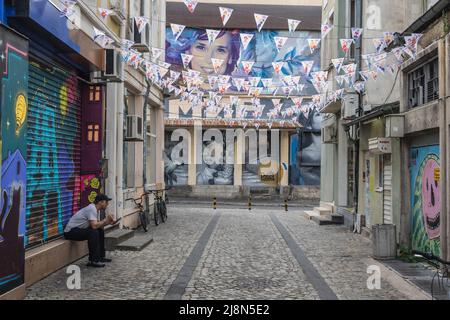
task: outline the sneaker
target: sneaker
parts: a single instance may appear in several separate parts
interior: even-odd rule
[[[101,257],[100,262],[104,263],[108,263],[112,262],[112,259],[106,258],[102,258]]]
[[[101,268],[105,267],[105,264],[100,262],[93,262],[89,261],[87,265],[89,267]]]

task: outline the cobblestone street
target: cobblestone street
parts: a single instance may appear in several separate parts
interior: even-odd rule
[[[27,294],[27,299],[201,299],[384,299],[390,300],[408,298],[385,281],[381,280],[381,290],[368,290],[366,283],[368,277],[366,260],[370,257],[370,241],[339,226],[321,227],[303,217],[300,209],[292,209],[286,213],[281,208],[257,207],[250,212],[242,208],[220,207],[215,211],[207,206],[185,207],[178,205],[169,205],[169,219],[166,224],[150,228],[155,241],[140,252],[115,251],[110,254],[114,261],[104,269],[91,269],[86,267],[87,257],[75,263],[81,267],[81,290],[68,290],[66,286],[67,274],[64,268],[29,288]]]

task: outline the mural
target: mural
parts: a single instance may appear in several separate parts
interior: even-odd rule
[[[290,172],[289,179],[291,185],[316,186],[320,185],[321,148],[321,127],[322,117],[318,110],[314,109],[306,116],[302,112],[299,116],[298,122],[304,127],[299,134],[291,136],[290,147]]]
[[[96,197],[101,191],[101,181],[99,177],[94,174],[89,175],[84,175],[80,177],[80,187],[79,192],[81,196],[81,202],[80,207],[82,208],[94,202]],[[75,213],[78,210],[74,210]]]
[[[188,164],[178,164],[171,160],[171,154],[174,147],[179,143],[178,141],[174,142],[170,141],[172,135],[172,131],[166,131],[165,138],[165,147],[163,153],[164,166],[164,170],[165,184],[168,186],[183,186],[188,185]]]
[[[411,149],[410,171],[411,177],[411,198],[412,220],[412,248],[418,250],[425,252],[431,252],[440,257],[440,211],[441,207],[440,198],[440,169],[439,146],[435,146],[429,146]]]
[[[2,73],[0,121],[0,162],[1,166],[0,211],[0,295],[24,283],[24,246],[25,224],[26,178],[27,165],[25,160],[27,148],[26,140],[28,103],[28,42],[0,25],[0,47],[2,59],[0,61]]]
[[[79,207],[80,201],[79,187],[81,126],[80,121],[81,106],[80,97],[80,90],[76,76],[73,74],[59,69],[55,69],[32,62],[30,66],[30,104],[28,138],[28,165],[27,178],[28,182],[27,193],[27,217],[26,221],[27,231],[25,244],[28,246],[49,240],[62,234],[64,226]]]
[[[320,62],[320,50],[316,50],[312,55],[308,43],[307,38],[316,38],[321,34],[314,32],[297,31],[294,35],[286,31],[264,30],[260,32],[253,30],[222,30],[214,42],[210,45],[208,41],[208,37],[205,29],[186,28],[176,41],[169,26],[166,32],[166,61],[182,69],[183,65],[181,54],[186,54],[194,56],[188,67],[194,70],[201,72],[204,77],[211,75],[230,75],[234,77],[244,77],[249,76],[267,78],[274,78],[273,86],[281,86],[280,76],[302,76],[301,84],[305,84],[304,95],[317,94],[311,82],[302,71],[302,61],[315,61],[313,72],[319,70]],[[252,34],[253,38],[245,49],[240,43],[240,33]],[[242,69],[241,61],[255,61],[251,72],[247,75]],[[274,41],[274,37],[289,37],[284,46],[278,51]],[[272,63],[286,61],[279,75],[275,74]],[[216,74],[210,58],[225,61]],[[237,90],[233,86],[230,90]]]

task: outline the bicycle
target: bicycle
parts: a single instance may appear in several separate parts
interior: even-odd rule
[[[149,222],[148,211],[150,210],[145,210],[143,203],[144,197],[148,195],[145,193],[141,195],[141,197],[136,199],[132,198],[126,199],[125,201],[133,200],[135,204],[139,209],[139,217],[141,225],[145,233],[146,232],[148,231],[148,226]]]
[[[449,270],[450,262],[443,260],[439,257],[436,256],[431,253],[426,253],[415,250],[411,252],[417,257],[421,257],[426,259],[430,265],[431,265],[437,269],[432,279],[431,286],[431,292],[432,300],[434,300],[434,282],[436,277],[437,277],[440,291],[445,288],[444,284],[444,280],[446,280],[446,285],[449,289],[449,274],[450,276]]]
[[[166,193],[164,198],[163,200],[163,195],[162,193],[171,189],[170,187],[165,189],[152,190],[148,190],[145,194],[152,194],[155,196],[154,201],[155,199],[154,206],[154,221],[156,226],[158,226],[161,222],[164,223],[167,221],[167,211],[166,202],[168,199],[168,197]]]

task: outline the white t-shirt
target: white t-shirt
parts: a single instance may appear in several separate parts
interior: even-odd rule
[[[98,215],[97,210],[94,204],[91,204],[86,207],[81,209],[74,215],[72,217],[69,221],[66,227],[64,232],[70,232],[72,229],[77,228],[85,229],[89,228],[90,224],[89,221],[98,221]]]

